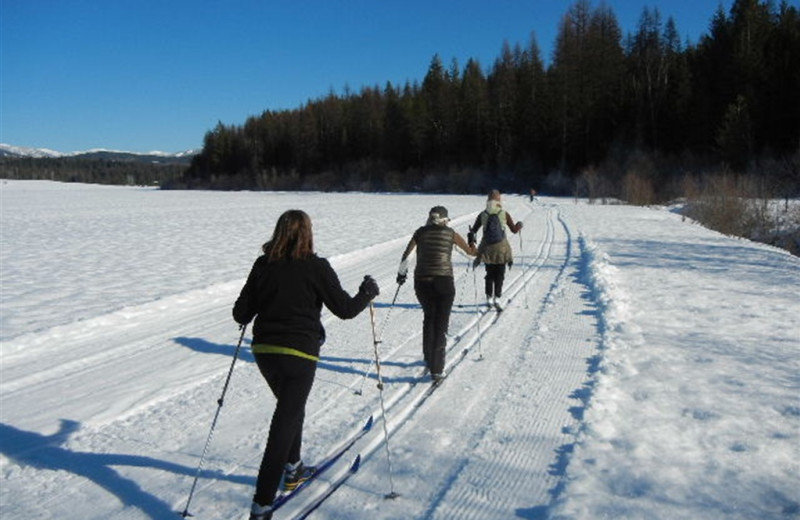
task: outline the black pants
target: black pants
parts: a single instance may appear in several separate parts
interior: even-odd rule
[[[455,296],[454,278],[442,276],[433,278],[415,279],[414,289],[423,310],[423,353],[426,364],[432,374],[441,374],[445,366],[446,335],[449,325],[449,319]]]
[[[276,494],[286,463],[299,461],[301,457],[302,435],[306,402],[314,381],[316,366],[314,361],[290,355],[276,354],[255,354],[255,359],[259,369],[277,400],[271,423],[267,442],[258,475],[254,500],[261,505],[271,504]]]
[[[486,264],[485,289],[485,293],[487,297],[494,296],[498,298],[502,296],[502,293],[506,264]]]

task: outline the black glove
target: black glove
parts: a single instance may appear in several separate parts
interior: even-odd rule
[[[367,296],[369,300],[374,299],[380,293],[378,285],[376,281],[370,276],[366,275],[359,288],[359,292]]]
[[[398,285],[403,285],[405,282],[407,278],[407,274],[403,274],[399,273],[397,275],[396,281]]]
[[[507,265],[508,265],[509,271],[513,266],[513,261],[509,261]]]
[[[468,239],[468,243],[471,247],[476,245],[475,244],[477,243],[476,238],[476,236],[474,232],[470,231],[467,235]]]

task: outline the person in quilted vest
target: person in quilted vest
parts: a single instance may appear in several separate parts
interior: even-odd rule
[[[470,256],[475,256],[478,251],[467,243],[464,238],[448,226],[449,219],[447,209],[442,206],[435,206],[430,210],[426,224],[416,230],[402,255],[396,283],[402,285],[406,280],[408,269],[408,257],[416,247],[417,257],[414,273],[414,287],[416,296],[423,309],[423,356],[434,383],[438,383],[444,376],[446,338],[450,315],[455,296],[455,289],[452,259],[453,247],[457,246]]]

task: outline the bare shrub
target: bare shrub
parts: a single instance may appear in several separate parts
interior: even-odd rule
[[[701,187],[699,179],[694,174],[686,173],[682,178],[680,184],[682,193],[685,200],[690,201],[695,201],[699,199],[701,195]]]
[[[603,176],[601,176],[597,168],[593,166],[584,169],[577,179],[575,187],[575,198],[587,198],[590,204],[594,203],[597,198],[605,197],[604,188],[605,181]],[[603,203],[606,203],[604,198]]]
[[[630,204],[643,206],[652,205],[655,201],[655,191],[653,182],[651,177],[632,171],[628,171],[623,179],[623,198]]]
[[[735,176],[728,173],[722,173],[706,178],[699,197],[691,198],[687,197],[688,215],[707,227],[728,235],[739,236],[748,236],[748,210],[746,200],[742,196],[739,184]]]
[[[763,177],[749,176],[738,176],[725,172],[704,178],[702,183],[688,175],[684,180],[685,196],[687,203],[684,213],[707,227],[728,235],[741,237],[777,246],[796,254],[800,253],[800,204],[788,205],[770,196],[771,190],[764,184]]]
[[[783,231],[779,235],[775,244],[777,246],[787,250],[796,256],[800,256],[800,202],[796,202],[793,206],[785,205],[786,221],[781,227]]]
[[[656,194],[655,185],[657,174],[657,170],[654,162],[650,156],[642,152],[638,152],[631,155],[627,162],[624,175],[622,181],[622,197],[627,203],[642,206],[650,205],[656,202]]]

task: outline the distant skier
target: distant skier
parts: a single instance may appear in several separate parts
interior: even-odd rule
[[[494,307],[499,311],[503,310],[499,301],[502,295],[506,265],[513,266],[513,253],[506,236],[506,228],[514,233],[518,233],[524,225],[521,221],[516,223],[508,212],[503,209],[500,192],[492,189],[489,194],[485,210],[480,213],[468,233],[469,246],[473,246],[477,243],[476,236],[479,229],[483,228],[481,241],[478,247],[478,257],[475,262],[475,267],[482,261],[486,268],[485,283],[486,304],[489,308]]]
[[[406,281],[408,269],[408,257],[417,247],[417,258],[414,274],[414,287],[416,296],[423,309],[423,357],[435,384],[442,379],[445,364],[446,338],[450,315],[455,296],[455,285],[451,258],[454,244],[471,256],[475,256],[477,251],[465,241],[463,237],[448,226],[449,219],[447,208],[438,205],[430,210],[426,224],[416,230],[402,255],[396,282],[401,285]]]
[[[277,400],[262,461],[259,471],[249,520],[271,520],[272,514],[271,505],[283,479],[283,490],[289,491],[312,476],[315,468],[305,466],[301,458],[302,436],[306,402],[313,383],[321,346],[325,340],[325,333],[320,318],[322,304],[341,319],[350,319],[359,314],[379,292],[378,284],[368,275],[353,298],[341,287],[339,279],[327,260],[314,254],[311,220],[304,211],[289,209],[278,218],[271,240],[262,246],[263,255],[256,260],[233,308],[233,317],[239,324],[247,324],[254,318],[252,349],[258,367]]]

